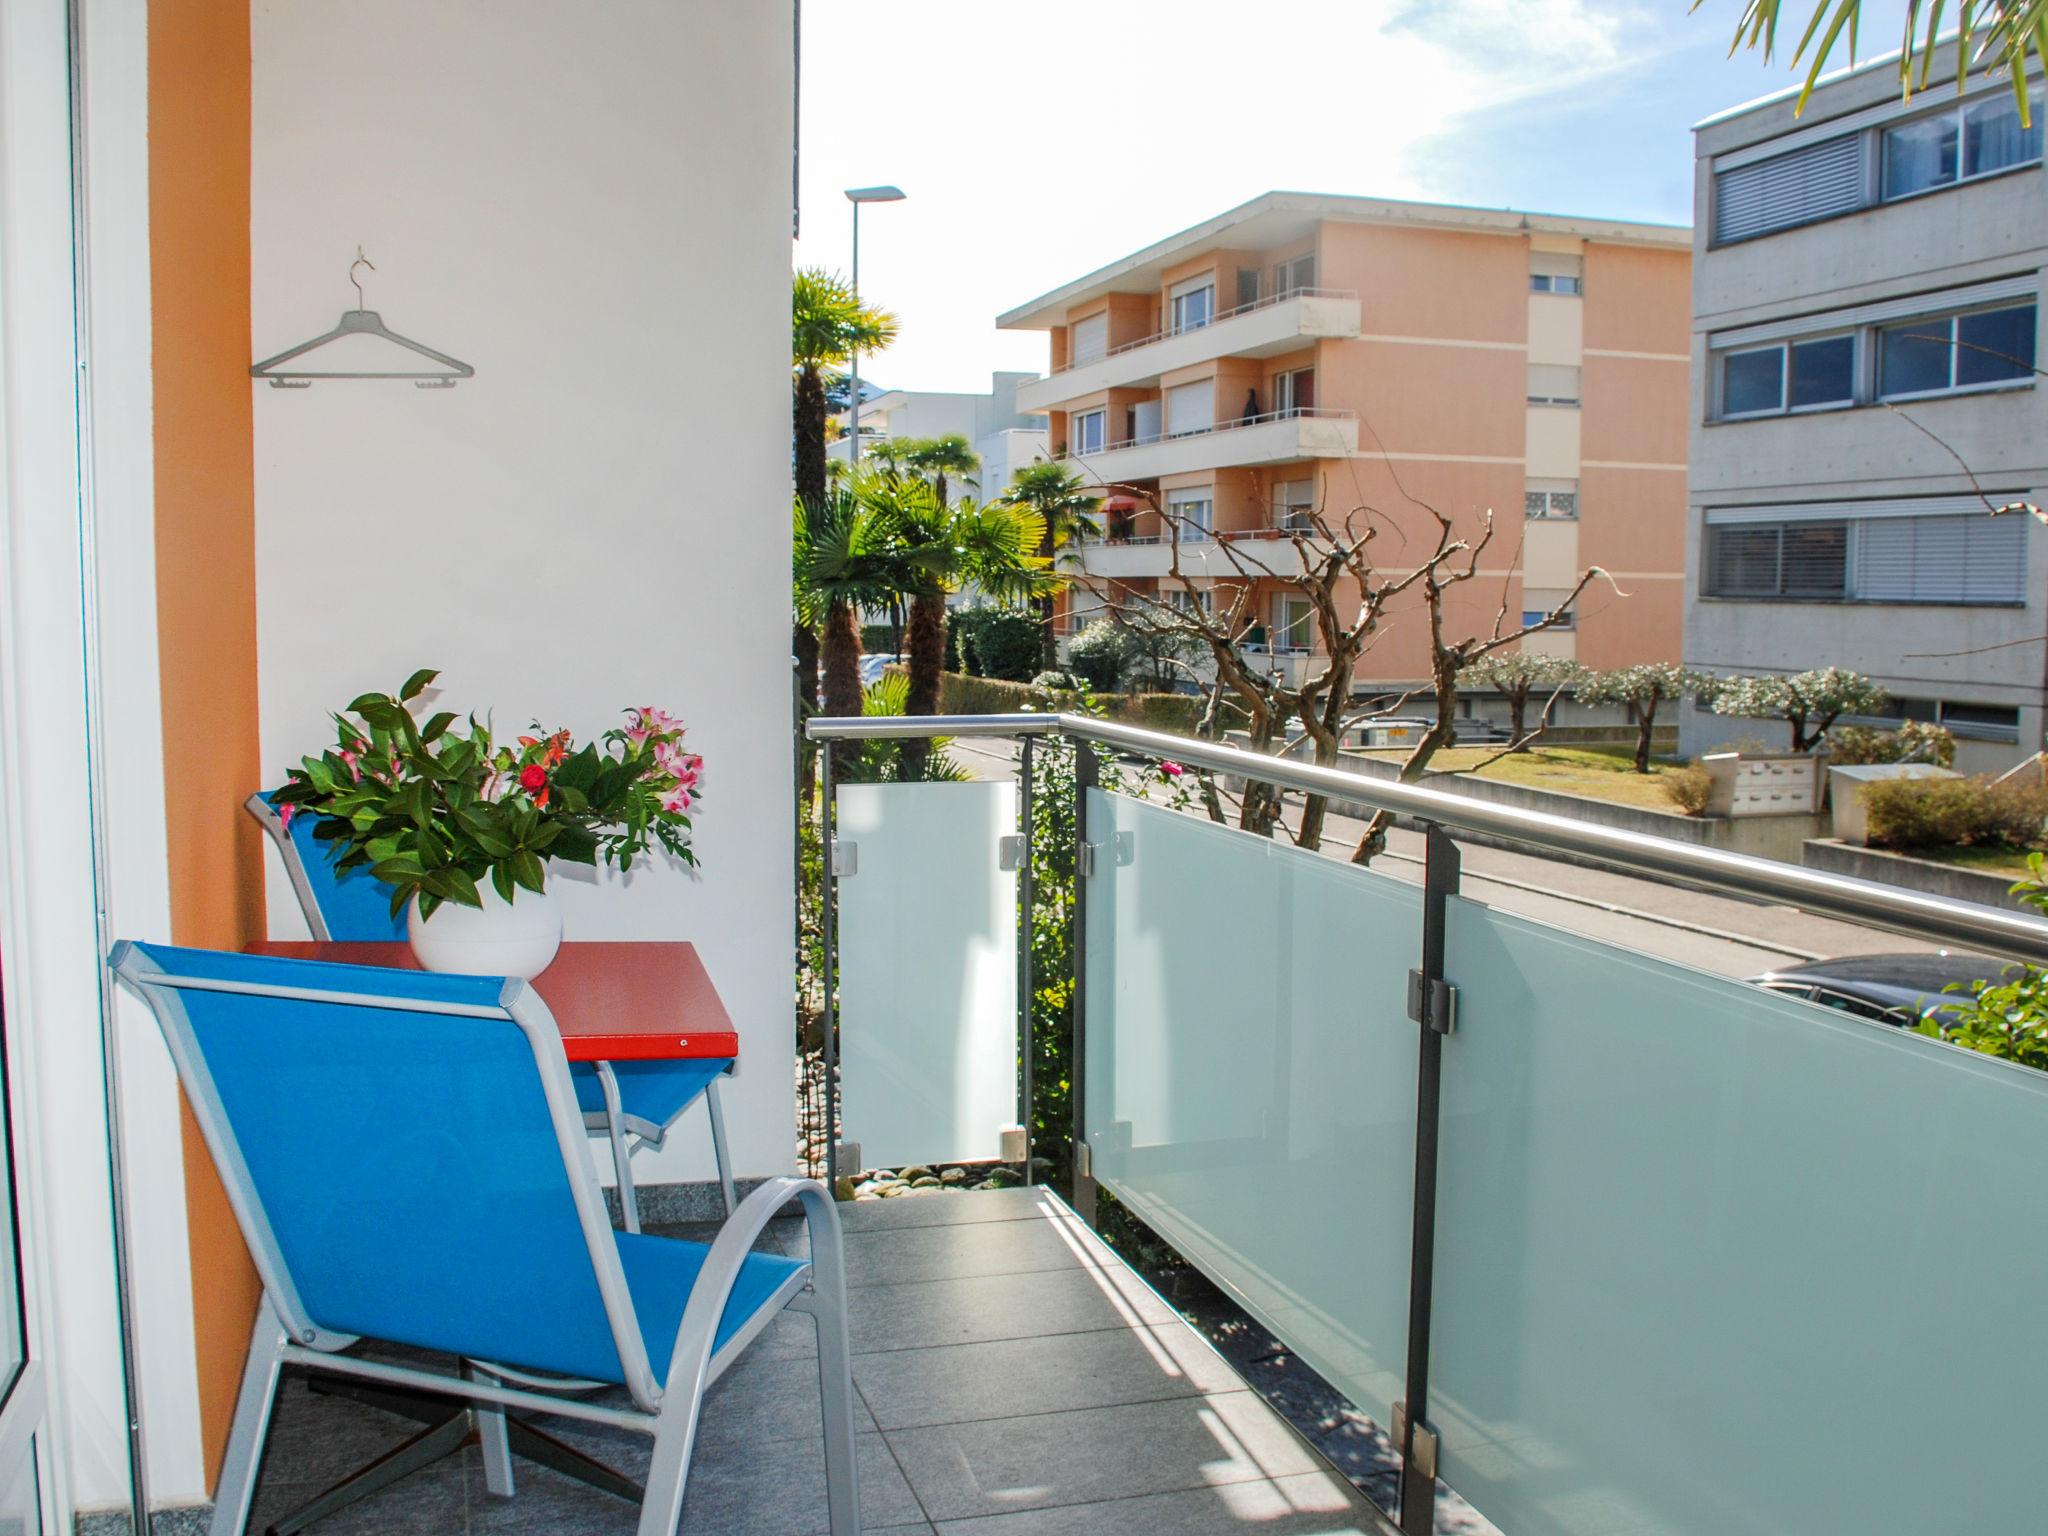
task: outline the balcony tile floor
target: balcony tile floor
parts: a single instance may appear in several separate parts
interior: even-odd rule
[[[845,1206],[864,1527],[909,1536],[1136,1536],[1254,1532],[1261,1536],[1365,1536],[1378,1530],[1354,1493],[1220,1357],[1058,1201],[1031,1189],[898,1199]],[[807,1536],[827,1530],[811,1320],[790,1314],[774,1324],[708,1395],[682,1529],[686,1536]],[[488,1495],[474,1448],[312,1527],[310,1536],[513,1536],[633,1532],[631,1506],[522,1461],[514,1499]],[[275,1421],[252,1531],[304,1503],[330,1483],[405,1438],[415,1426],[288,1379]],[[644,1470],[649,1442],[640,1436],[559,1418],[539,1425],[635,1477]],[[773,1223],[763,1245],[801,1252],[802,1224]]]

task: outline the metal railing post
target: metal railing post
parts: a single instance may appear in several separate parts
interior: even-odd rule
[[[834,786],[832,742],[821,745],[819,779],[821,860],[820,897],[822,1007],[827,1185],[837,1198],[839,1173],[838,1062],[836,983],[836,883],[833,804]]]
[[[1074,975],[1071,999],[1070,1064],[1070,1148],[1073,1208],[1093,1228],[1097,1222],[1096,1190],[1089,1147],[1085,1136],[1086,1036],[1087,891],[1092,861],[1087,809],[1089,791],[1097,787],[1099,764],[1092,744],[1069,738],[1074,754],[1075,835],[1074,894],[1071,920],[1073,924],[1071,947]]]
[[[1433,822],[1425,827],[1426,851],[1421,965],[1410,977],[1408,1011],[1420,1029],[1411,1243],[1409,1316],[1403,1401],[1395,1406],[1394,1438],[1402,1456],[1400,1527],[1409,1536],[1432,1536],[1439,1440],[1427,1416],[1436,1203],[1442,1045],[1455,1024],[1455,993],[1445,979],[1445,935],[1448,899],[1458,891],[1461,861],[1457,845]]]
[[[1034,740],[1028,736],[1021,741],[1019,776],[1019,822],[1022,845],[1019,863],[1018,908],[1018,1022],[1020,1053],[1020,1104],[1019,1123],[1023,1130],[1024,1182],[1027,1187],[1035,1182],[1033,1171],[1034,1072],[1033,939],[1035,926],[1033,856],[1035,835],[1034,812]]]

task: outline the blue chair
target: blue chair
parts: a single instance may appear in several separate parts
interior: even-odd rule
[[[623,1224],[631,1234],[642,1230],[630,1158],[638,1144],[660,1149],[670,1128],[700,1096],[706,1105],[723,1208],[729,1218],[737,1206],[717,1079],[733,1070],[732,1060],[572,1063],[570,1072],[588,1131],[607,1137],[616,1168]],[[314,837],[317,816],[298,815],[287,826],[267,793],[257,793],[244,804],[277,846],[312,935],[315,940],[405,942],[405,920],[390,913],[390,888],[362,867],[339,872],[335,847]]]
[[[411,1447],[381,1463],[380,1485],[477,1435],[492,1492],[511,1493],[508,1409],[536,1410],[625,1427],[654,1437],[638,1536],[673,1536],[680,1520],[704,1392],[783,1308],[809,1312],[817,1321],[830,1532],[854,1536],[859,1526],[842,1240],[834,1203],[819,1182],[775,1177],[752,1194],[709,1246],[611,1229],[555,1021],[526,982],[286,960],[123,941],[109,957],[118,977],[153,1009],[265,1287],[217,1492],[211,1536],[244,1536],[281,1369],[296,1364],[401,1391],[428,1391],[467,1405],[431,1455]],[[801,1200],[811,1240],[808,1261],[751,1251],[764,1225],[791,1199]],[[339,1351],[366,1339],[458,1356],[459,1376]],[[588,1400],[599,1384],[625,1388],[630,1408]]]

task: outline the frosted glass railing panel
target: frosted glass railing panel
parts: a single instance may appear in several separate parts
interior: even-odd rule
[[[1838,1536],[2048,1529],[2039,1440],[2048,1341],[2048,1231],[2042,1181],[2048,1162],[2048,1076],[1453,899],[1446,968],[1459,993],[1457,1033],[1445,1042],[1430,1411],[1443,1436],[1440,1475],[1513,1536],[1776,1533]]]
[[[1005,782],[847,785],[838,790],[838,838],[854,846],[855,872],[838,879],[842,1138],[860,1143],[868,1167],[999,1158],[1001,1129],[1017,1122],[1017,1021],[1016,874],[999,870],[999,840],[1016,832],[1016,787]]]
[[[1405,1361],[1418,1028],[1405,1018],[1405,976],[1420,958],[1420,893],[1411,885],[1118,795],[1089,793],[1089,839],[1106,845],[1087,888],[1085,1115],[1095,1177],[1367,1412],[1385,1424]]]

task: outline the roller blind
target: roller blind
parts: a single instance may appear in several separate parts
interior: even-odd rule
[[[1862,600],[1943,603],[2017,603],[2025,600],[2025,544],[2027,519],[2019,514],[1993,518],[1980,509],[1976,515],[1897,517],[1858,522],[1855,534],[1855,595]]]
[[[1200,382],[1177,387],[1168,391],[1166,397],[1166,430],[1169,437],[1206,430],[1214,426],[1214,381],[1205,380]]]
[[[1075,367],[1101,360],[1107,354],[1107,313],[1095,315],[1074,323],[1072,330],[1072,362]]]
[[[1866,202],[1863,139],[1851,133],[1752,164],[1718,172],[1715,179],[1714,236],[1716,243],[1732,242],[1854,211]]]

